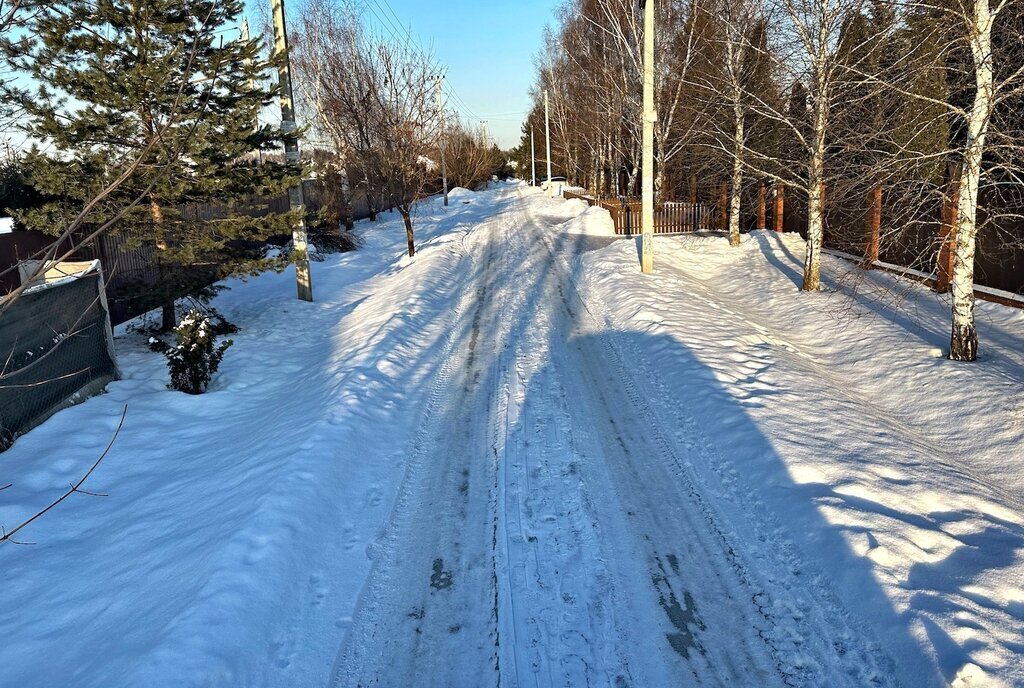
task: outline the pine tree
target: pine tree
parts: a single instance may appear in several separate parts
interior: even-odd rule
[[[258,163],[251,154],[280,142],[285,135],[280,129],[258,124],[258,112],[275,94],[261,85],[269,63],[260,57],[261,39],[241,40],[231,36],[243,10],[242,0],[63,0],[50,3],[32,22],[25,66],[39,85],[39,93],[26,100],[32,136],[49,144],[47,152],[32,150],[25,163],[38,190],[62,199],[25,216],[26,224],[55,233],[109,182],[141,160],[129,179],[98,205],[89,218],[90,226],[100,225],[137,200],[143,199],[112,231],[129,232],[135,241],[157,245],[163,280],[149,291],[154,304],[164,304],[164,329],[174,326],[173,298],[198,292],[212,277],[254,272],[269,266],[254,248],[269,236],[289,232],[294,218],[286,213],[255,217],[235,211],[235,205],[250,195],[264,198],[279,195],[298,182],[299,168],[276,162]],[[183,217],[182,204],[225,203],[231,210],[217,218]]]

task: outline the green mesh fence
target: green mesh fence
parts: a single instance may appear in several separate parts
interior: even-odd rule
[[[27,291],[10,304],[0,304],[0,355],[3,361],[0,371],[0,452],[10,446],[14,439],[44,420],[55,411],[98,391],[117,374],[108,336],[109,323],[102,292],[102,280],[97,270],[86,274]]]

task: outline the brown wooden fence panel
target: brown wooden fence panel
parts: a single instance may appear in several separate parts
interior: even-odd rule
[[[670,202],[657,209],[654,216],[654,230],[656,234],[675,234],[699,231],[710,231],[714,229],[717,214],[713,206],[709,204],[685,202]],[[598,204],[610,212],[617,235],[631,236],[642,233],[642,202],[634,199],[601,199]]]
[[[21,285],[20,275],[16,267],[20,261],[41,257],[41,252],[53,242],[54,238],[41,232],[35,231],[18,231],[0,234],[0,271],[7,271],[4,275],[0,276],[0,294],[6,294]]]

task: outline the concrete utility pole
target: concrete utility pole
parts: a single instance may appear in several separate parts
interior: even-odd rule
[[[445,207],[449,205],[447,174],[445,158],[445,122],[442,98],[442,77],[438,77],[436,84],[436,92],[437,106],[440,119],[441,132],[440,139],[440,152],[443,186],[443,203]]]
[[[534,128],[531,124],[531,185],[536,187],[536,158],[535,147]]]
[[[551,151],[550,130],[549,103],[548,92],[545,88],[544,94],[545,108],[545,128],[547,156],[547,193],[549,198],[553,196]]]
[[[301,161],[298,138],[294,135],[297,130],[295,119],[293,94],[285,19],[284,0],[271,0],[275,39],[274,56],[284,56],[278,69],[279,81],[281,93],[282,128],[286,135],[285,144],[285,157],[287,162],[297,164]],[[311,302],[313,298],[308,251],[307,233],[304,217],[304,196],[301,178],[299,184],[289,189],[289,203],[291,211],[299,211],[299,218],[293,230],[293,249],[297,256],[295,263],[298,299]]]
[[[657,120],[654,97],[655,25],[655,0],[641,0],[644,10],[644,56],[643,65],[644,73],[643,96],[643,149],[642,172],[642,236],[641,267],[643,273],[653,273],[654,198],[654,127]]]

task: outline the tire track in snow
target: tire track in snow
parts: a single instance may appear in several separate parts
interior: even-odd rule
[[[450,341],[423,416],[398,502],[378,548],[375,565],[335,672],[335,686],[512,686],[813,685],[813,676],[799,664],[801,651],[819,660],[832,649],[824,639],[805,648],[780,648],[778,624],[800,625],[799,619],[778,614],[757,577],[752,575],[682,459],[708,448],[697,431],[683,455],[667,436],[619,349],[573,288],[569,265],[513,190],[493,217],[465,236],[473,270],[453,322]],[[835,686],[862,684],[847,675],[832,677]]]
[[[685,410],[663,384],[634,340],[623,338],[605,344],[611,360],[615,361],[634,404],[657,436],[667,462],[674,466],[680,489],[700,514],[741,584],[750,592],[750,601],[761,619],[757,624],[759,636],[771,650],[777,667],[789,686],[860,686],[864,685],[897,686],[890,660],[875,641],[866,637],[828,590],[824,589],[805,562],[795,560],[788,549],[780,559],[766,560],[767,551],[748,552],[748,547],[735,548],[736,538],[704,495],[706,489],[693,476],[694,464],[714,466],[721,463],[714,443]],[[608,311],[597,294],[588,292],[588,300],[584,300],[571,277],[566,280],[579,307],[596,328],[616,330]],[[745,514],[756,531],[762,523],[774,523],[769,515],[758,511]],[[557,254],[564,269],[569,274],[573,269],[563,254]],[[659,428],[681,428],[674,439]],[[782,531],[777,525],[768,527],[770,534]],[[679,435],[686,437],[685,445],[678,445]],[[806,359],[814,360],[795,350],[791,352]],[[661,403],[648,403],[647,399],[661,399]],[[752,553],[755,569],[747,558]],[[630,360],[629,369],[621,363]]]
[[[601,458],[612,478],[619,504],[599,510],[602,525],[615,527],[619,534],[609,539],[618,570],[614,580],[632,605],[645,596],[655,601],[625,614],[659,628],[661,646],[650,649],[669,654],[668,669],[656,664],[645,669],[650,674],[642,685],[659,685],[668,680],[711,685],[778,685],[783,682],[762,638],[766,620],[760,616],[742,577],[737,575],[732,550],[707,512],[700,510],[700,495],[688,484],[680,482],[675,466],[679,463],[642,394],[638,393],[618,353],[571,285],[568,266],[559,250],[551,244],[547,230],[531,218],[522,224],[533,229],[531,238],[546,248],[553,272],[559,273],[556,301],[564,313],[565,335],[572,345],[555,351],[554,367],[571,373],[561,376],[567,395],[590,403],[577,403],[573,426],[596,465]],[[651,661],[637,649],[633,665]],[[644,562],[643,571],[627,564],[635,559]]]
[[[485,686],[498,684],[495,568],[493,560],[497,526],[494,515],[497,477],[492,428],[504,366],[502,317],[504,294],[495,291],[494,267],[500,248],[487,230],[503,220],[499,215],[475,227],[464,236],[463,245],[472,256],[482,253],[482,260],[471,260],[466,292],[451,323],[451,333],[409,461],[407,473],[389,523],[379,542],[374,569],[360,600],[351,631],[336,663],[332,685],[339,686]]]
[[[517,333],[514,350],[515,365],[510,374],[503,414],[501,496],[498,503],[503,536],[498,553],[502,639],[502,683],[510,686],[601,685],[631,685],[628,663],[619,648],[626,644],[608,599],[611,593],[597,519],[584,488],[583,458],[574,440],[566,396],[556,371],[549,364],[550,350],[561,336],[551,305],[559,276],[547,270],[547,257],[524,244],[516,226],[524,220],[518,212],[502,240],[508,254],[523,266],[515,272]]]

